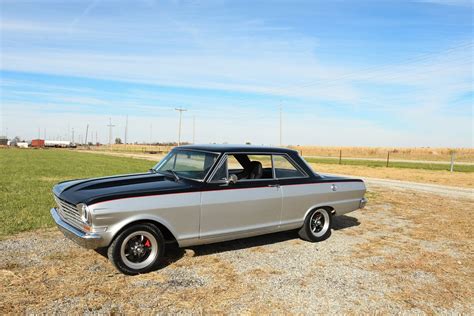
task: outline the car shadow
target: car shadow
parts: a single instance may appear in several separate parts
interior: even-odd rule
[[[341,216],[337,216],[333,217],[333,223],[332,227],[335,231],[344,229],[352,227],[358,226],[361,224],[357,218],[351,216],[343,215],[339,215]]]
[[[244,249],[246,249],[288,241],[288,240],[299,239],[297,231],[290,231],[280,232],[263,235],[228,241],[204,245],[189,247],[189,249],[193,250],[195,256],[202,256],[219,253]]]
[[[188,249],[192,249],[196,256],[201,256],[224,252],[244,249],[273,244],[291,240],[295,240],[299,239],[298,230],[289,230],[291,231],[280,232],[263,235],[241,239],[205,245],[189,247]],[[333,230],[336,231],[358,226],[361,224],[357,218],[345,215],[333,217]]]
[[[158,269],[163,268],[176,262],[183,258],[188,250],[192,250],[194,256],[203,256],[231,251],[254,248],[261,246],[274,244],[291,240],[299,240],[298,230],[287,231],[274,233],[252,237],[216,243],[204,245],[181,248],[175,243],[166,244],[166,251]],[[345,215],[333,217],[333,230],[337,231],[352,227],[359,226],[360,222],[357,218]],[[98,249],[97,252],[107,258],[106,249]]]

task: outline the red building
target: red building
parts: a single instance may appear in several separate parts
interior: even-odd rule
[[[45,140],[39,139],[35,139],[31,141],[31,147],[37,148],[41,148],[45,146]]]

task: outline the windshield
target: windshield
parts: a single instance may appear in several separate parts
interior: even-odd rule
[[[218,154],[197,151],[185,150],[172,150],[154,169],[156,172],[172,174],[171,170],[178,176],[198,180],[203,180],[218,158]]]

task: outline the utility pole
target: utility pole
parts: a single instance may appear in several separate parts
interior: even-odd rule
[[[85,141],[85,145],[89,144],[88,143],[88,136],[89,124],[87,124],[86,128]]]
[[[282,106],[280,101],[279,114],[279,142],[280,146],[283,146],[282,137]]]
[[[195,116],[193,116],[193,132],[192,143],[195,144]]]
[[[38,126],[38,139],[42,138],[40,136],[40,129]]]
[[[72,128],[72,143],[74,143],[74,128]]]
[[[181,130],[182,116],[182,112],[188,111],[186,110],[188,109],[179,108],[175,108],[176,111],[179,111],[179,120],[178,137],[178,146],[180,146],[181,140]]]
[[[153,126],[154,125],[150,124],[150,138],[149,141],[151,146],[152,142],[152,136],[153,132],[152,134],[153,129],[152,131]]]
[[[96,130],[95,136],[96,142],[96,146],[98,143],[98,133]]]
[[[109,145],[112,145],[112,128],[116,126],[114,125],[112,125],[111,119],[109,116],[109,125],[107,125],[109,128]]]
[[[125,132],[124,140],[124,144],[127,144],[128,128],[128,114],[126,117]]]
[[[46,140],[46,128],[44,128],[44,140]]]

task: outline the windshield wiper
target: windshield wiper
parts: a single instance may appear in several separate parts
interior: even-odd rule
[[[177,176],[176,172],[170,169],[164,171],[167,172],[173,175],[174,178],[177,183],[180,179],[178,175]]]

